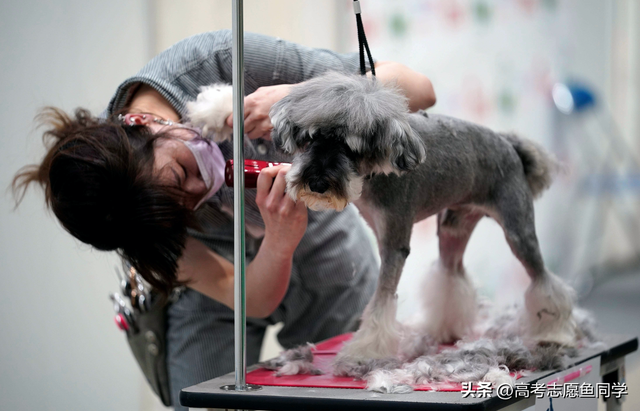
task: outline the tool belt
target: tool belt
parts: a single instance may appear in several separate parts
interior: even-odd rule
[[[167,310],[170,304],[178,299],[181,289],[176,289],[169,297],[163,296],[148,286],[129,264],[124,261],[123,266],[124,276],[116,269],[120,282],[120,289],[123,295],[113,292],[110,297],[114,304],[114,309],[116,313],[115,320],[118,327],[126,333],[127,341],[136,360],[152,389],[158,396],[165,406],[172,406],[167,364],[167,346],[166,342],[167,326]]]
[[[157,296],[151,303],[147,312],[134,312],[135,329],[127,332],[127,340],[133,354],[149,384],[165,406],[172,406],[166,357],[167,308],[170,303],[167,299]]]

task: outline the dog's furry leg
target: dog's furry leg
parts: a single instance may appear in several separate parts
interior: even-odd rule
[[[396,355],[400,339],[402,335],[402,328],[395,318],[397,309],[397,295],[383,291],[382,293],[377,292],[364,310],[360,327],[353,337],[338,354],[336,360],[338,374],[344,374],[340,369],[340,364],[347,368],[351,368],[349,364],[363,361],[388,358]]]
[[[572,314],[575,295],[574,290],[553,273],[548,271],[534,279],[525,293],[525,299],[527,331],[526,335],[538,341],[553,342],[566,346],[572,346],[576,344],[576,323]]]
[[[574,296],[574,291],[558,277],[546,270],[539,248],[537,237],[535,231],[534,216],[531,191],[527,189],[526,181],[521,181],[525,177],[516,175],[512,177],[510,181],[505,182],[497,196],[496,204],[498,215],[495,216],[504,229],[506,238],[514,254],[524,266],[532,281],[525,294],[525,302],[526,312],[523,319],[525,331],[525,336],[537,341],[557,343],[570,346],[576,344],[576,324],[572,315]]]
[[[440,259],[434,265],[425,281],[423,290],[424,322],[420,326],[432,338],[439,342],[452,342],[461,338],[471,332],[474,322],[477,309],[475,289],[465,272],[463,265],[463,255],[471,235],[479,220],[484,216],[483,212],[466,208],[455,210],[445,210],[438,215],[438,228]]]
[[[204,136],[211,134],[216,142],[226,140],[230,140],[232,136],[232,129],[226,125],[226,120],[228,116],[232,114],[233,109],[232,92],[232,86],[228,84],[214,84],[202,88],[195,101],[191,101],[186,104],[187,115],[186,116],[191,125],[201,128]]]
[[[412,227],[413,216],[409,215],[400,216],[390,214],[378,213],[375,221],[369,223],[376,228],[380,250],[381,262],[380,274],[376,292],[363,313],[361,326],[352,339],[340,352],[336,360],[337,364],[370,359],[378,359],[396,356],[402,333],[402,326],[396,319],[397,298],[396,291],[405,261],[410,252],[409,245]]]

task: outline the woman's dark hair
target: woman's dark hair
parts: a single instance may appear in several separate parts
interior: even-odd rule
[[[184,249],[188,227],[195,227],[193,212],[181,205],[180,193],[174,188],[163,186],[153,175],[154,141],[162,135],[152,133],[144,126],[124,126],[113,117],[106,120],[95,118],[86,109],[77,109],[72,117],[57,108],[47,107],[36,117],[40,124],[48,127],[43,136],[47,152],[41,164],[23,167],[14,177],[12,187],[17,203],[21,201],[30,183],[39,183],[44,189],[46,202],[66,230],[79,240],[100,250],[115,251],[132,264],[147,282],[158,290],[166,294],[181,283],[177,278],[177,262]]]

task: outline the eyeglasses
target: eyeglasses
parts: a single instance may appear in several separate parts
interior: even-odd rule
[[[132,126],[140,125],[144,125],[137,122],[135,118],[141,116],[143,120],[146,120],[148,116],[152,117],[152,121],[159,124],[168,126],[179,125],[179,124],[172,121],[161,118],[156,117],[150,113],[129,113],[124,115],[119,113],[118,119],[123,125]]]
[[[197,136],[202,136],[200,129],[172,121],[157,117],[150,113],[130,113],[125,115],[121,114],[118,115],[118,119],[123,125],[128,126],[140,126],[146,124],[140,124],[135,120],[135,116],[141,116],[143,120],[147,120],[147,116],[151,117],[151,121],[161,125],[175,127],[187,130],[193,132]]]

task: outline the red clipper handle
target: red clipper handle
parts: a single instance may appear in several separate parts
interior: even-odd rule
[[[246,159],[244,163],[245,188],[256,188],[258,176],[262,169],[282,165],[290,165],[290,163],[269,162],[267,161]],[[233,160],[229,159],[226,163],[225,170],[225,182],[228,187],[233,187],[234,178],[234,169]]]

